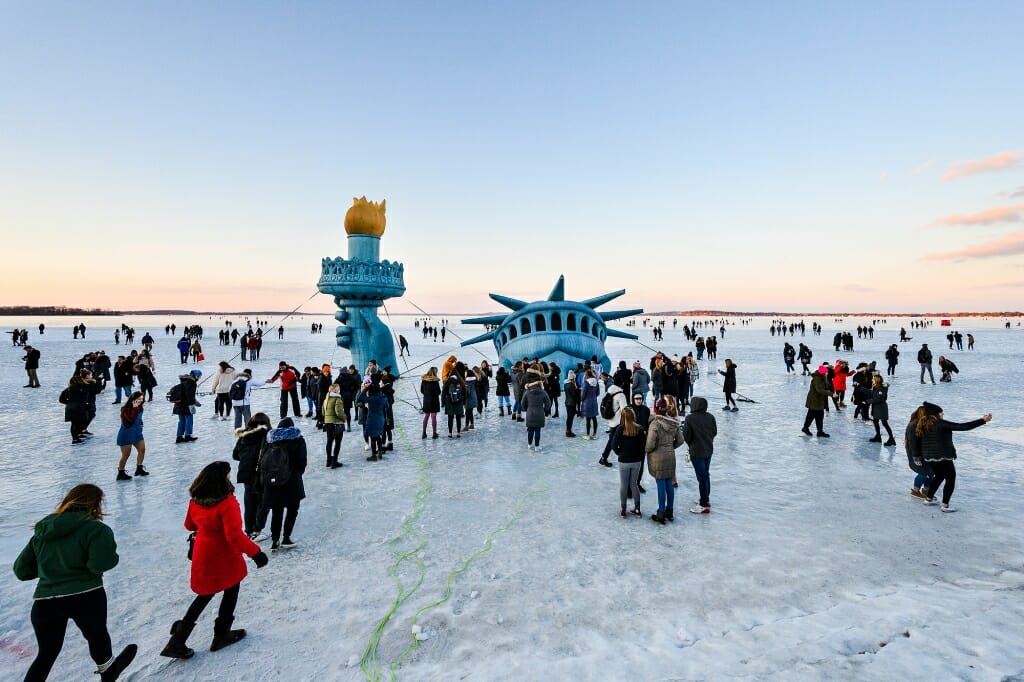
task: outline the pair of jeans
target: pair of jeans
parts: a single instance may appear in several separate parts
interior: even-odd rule
[[[930,486],[934,476],[930,473],[920,473],[916,475],[913,484],[913,488],[918,489]]]
[[[121,402],[122,398],[122,391],[126,401],[132,392],[133,386],[129,385],[124,387],[119,386],[115,386],[115,398],[116,402]]]
[[[251,416],[251,405],[241,405],[234,408],[235,417],[234,420],[234,426],[236,429],[241,428],[246,424],[247,424]]]
[[[74,621],[88,643],[90,656],[98,666],[112,660],[111,640],[106,626],[107,602],[105,590],[100,588],[77,594],[33,601],[31,621],[38,644],[38,652],[24,679],[29,682],[41,682],[47,678],[63,646],[69,619]]]
[[[499,408],[504,407],[508,407],[510,411],[513,405],[509,396],[500,396],[500,394],[497,398]]]
[[[631,462],[627,463],[619,462],[620,486],[619,492],[621,509],[625,509],[627,505],[627,497],[630,490],[632,491],[633,500],[635,509],[639,509],[640,503],[639,480],[642,466],[642,462]]]
[[[541,427],[527,427],[528,444],[538,446],[540,445],[540,441]]]
[[[178,419],[177,436],[179,437],[192,435],[194,417],[191,413],[186,415],[178,415]]]
[[[920,363],[921,367],[921,372],[920,379],[921,383],[924,383],[924,377],[926,370],[932,383],[935,384],[934,376],[931,363],[924,363]]]
[[[709,494],[710,496],[710,478],[709,471],[711,458],[695,457],[691,457],[691,462],[698,482],[699,498],[699,504],[703,507],[710,507]]]
[[[656,479],[658,502],[658,512],[663,514],[667,511],[673,510],[674,500],[674,488],[671,477],[666,479]]]

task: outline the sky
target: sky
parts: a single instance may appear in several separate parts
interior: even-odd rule
[[[404,262],[407,291],[391,312],[475,312],[499,310],[487,291],[535,301],[564,273],[567,297],[581,299],[624,288],[614,306],[656,310],[835,311],[1019,310],[1024,286],[1024,107],[1019,34],[1024,2],[740,2],[134,3],[6,2],[0,28],[0,249],[0,305],[62,305],[119,309],[276,310],[333,311],[329,296],[313,296],[322,257],[347,255],[343,218],[354,197],[388,201],[381,257]]]

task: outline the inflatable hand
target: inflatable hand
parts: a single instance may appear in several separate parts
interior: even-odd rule
[[[336,319],[347,324],[337,327],[336,334],[338,345],[351,351],[356,365],[365,366],[370,359],[376,359],[380,367],[391,365],[397,376],[397,365],[394,354],[394,344],[390,330],[378,317],[374,307],[348,307],[335,315]]]

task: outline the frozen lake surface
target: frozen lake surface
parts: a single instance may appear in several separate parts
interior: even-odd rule
[[[35,332],[39,320],[0,318],[3,329],[26,325],[42,355],[41,390],[23,389],[22,349],[6,347],[0,376],[7,398],[0,405],[0,655],[5,679],[21,679],[36,651],[29,616],[33,583],[18,583],[9,568],[37,520],[50,512],[70,486],[87,480],[103,487],[122,562],[105,577],[114,647],[137,641],[140,655],[122,679],[343,680],[685,680],[696,679],[807,680],[1017,679],[1024,674],[1024,503],[1022,499],[1022,330],[969,319],[955,327],[976,335],[977,349],[950,353],[961,371],[952,384],[920,385],[914,359],[921,342],[945,355],[945,329],[913,330],[890,388],[891,423],[902,445],[892,449],[868,442],[872,427],[852,420],[852,409],[826,416],[827,441],[800,436],[808,378],[784,373],[781,338],[769,336],[767,319],[729,327],[716,361],[704,362],[695,394],[707,396],[720,428],[711,470],[714,513],[703,517],[685,513],[697,494],[692,470],[678,450],[676,522],[663,527],[645,518],[657,508],[653,480],[645,476],[644,519],[618,517],[618,473],[595,464],[604,442],[564,438],[562,421],[547,423],[540,453],[528,453],[524,427],[497,416],[496,401],[462,440],[421,440],[416,398],[422,366],[398,383],[396,449],[383,463],[367,463],[357,430],[344,438],[341,470],[324,468],[324,435],[307,419],[297,420],[311,452],[293,551],[275,554],[243,582],[235,625],[249,629],[246,640],[219,653],[208,652],[214,615],[209,607],[189,641],[197,653],[189,662],[159,657],[170,625],[190,602],[183,522],[191,479],[209,461],[230,459],[234,440],[231,422],[212,421],[213,399],[203,399],[192,445],[174,445],[175,418],[163,396],[182,368],[164,319],[123,318],[141,335],[153,332],[159,385],[145,415],[148,479],[115,483],[117,414],[112,385],[100,396],[92,441],[72,449],[58,396],[77,356],[103,347],[112,357],[126,349],[111,340],[119,318],[90,318],[87,340],[71,340],[70,319],[50,318],[44,337]],[[959,460],[954,515],[914,501],[901,435],[908,415],[923,399],[939,403],[950,420],[965,421],[993,412],[992,424],[956,437]],[[296,366],[349,363],[349,354],[335,347],[331,317],[291,319],[283,341],[268,333],[261,361],[248,363],[257,378],[268,379],[281,358]],[[905,321],[894,317],[852,353],[835,353],[830,344],[834,330],[855,328],[857,319],[835,326],[829,318],[823,336],[798,336],[821,360],[879,361]],[[394,320],[412,346],[411,366],[453,352],[470,364],[496,356],[489,342],[470,349],[423,340],[409,317]],[[81,637],[72,626],[51,680],[89,680],[94,670]],[[716,370],[728,356],[738,364],[738,391],[757,401],[725,414]],[[175,322],[204,324],[205,376],[236,349],[217,346],[215,321],[198,317]],[[672,355],[693,349],[669,323],[659,344],[639,327],[642,343]],[[652,351],[632,341],[612,339],[607,345],[611,359],[647,362]],[[278,420],[277,388],[254,392],[254,407]],[[313,319],[325,322],[324,335],[307,333]],[[481,330],[453,327],[465,339]]]

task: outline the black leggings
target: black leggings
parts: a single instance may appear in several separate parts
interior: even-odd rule
[[[230,416],[232,408],[231,398],[229,393],[217,393],[215,400],[215,413],[219,416]]]
[[[725,398],[725,403],[727,407],[731,404],[734,407],[736,407],[736,400],[732,397],[734,393],[726,391],[724,392]]]
[[[589,435],[591,434],[591,429],[593,429],[593,435],[596,436],[598,432],[598,423],[596,417],[586,417],[586,434]]]
[[[934,473],[934,477],[930,483],[928,493],[930,498],[937,491],[939,484],[945,481],[942,498],[943,504],[948,504],[955,488],[956,478],[956,473],[955,464],[953,460],[928,461]]]
[[[240,582],[231,587],[223,591],[218,613],[218,618],[229,619],[233,618],[233,614],[237,603],[240,586]],[[215,595],[197,595],[189,607],[184,618],[185,622],[195,623]]]
[[[73,620],[87,641],[91,658],[98,666],[108,662],[112,657],[111,641],[106,627],[107,601],[104,588],[73,595],[35,600],[31,612],[31,620],[38,644],[38,653],[25,677],[26,682],[42,681],[46,679],[62,648],[69,619]]]
[[[567,433],[571,433],[574,420],[576,415],[575,410],[575,406],[566,405],[566,420],[565,429]]]
[[[475,426],[475,422],[473,410],[472,408],[467,408],[465,416],[466,426],[467,429],[474,428]]]
[[[873,421],[875,430],[875,434],[876,438],[880,438],[880,434],[881,434],[879,425],[884,426],[890,440],[894,440],[893,433],[887,420],[875,418]]]
[[[449,414],[447,415],[448,423],[448,431],[451,436],[453,429],[453,424],[457,425],[458,432],[462,432],[462,415]]]
[[[339,455],[341,446],[345,430],[345,423],[331,423],[325,425],[325,432],[327,437],[326,446],[326,453],[329,458],[333,455],[336,459]]]

